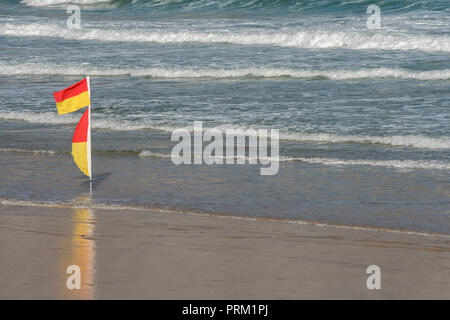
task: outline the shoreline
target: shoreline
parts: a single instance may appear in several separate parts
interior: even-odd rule
[[[444,237],[340,228],[323,228],[310,224],[287,223],[273,220],[225,219],[203,215],[185,214],[171,214],[147,210],[135,211],[127,209],[119,210],[103,209],[39,207],[1,204],[0,219],[0,271],[0,299],[252,299],[450,299],[450,239]],[[82,289],[71,291],[65,288],[66,266],[77,263],[82,270]],[[381,290],[368,290],[366,286],[368,265],[378,264],[381,269]]]
[[[379,232],[406,234],[427,237],[431,237],[450,238],[450,234],[435,233],[416,230],[385,228],[372,226],[356,225],[347,225],[343,224],[310,220],[290,218],[265,217],[251,216],[246,216],[234,214],[206,212],[181,210],[173,209],[154,208],[142,206],[128,206],[108,204],[99,204],[77,205],[69,203],[64,203],[40,201],[14,200],[0,198],[0,206],[18,206],[44,208],[80,209],[122,211],[153,212],[165,214],[176,214],[225,219],[231,219],[251,221],[261,221],[282,223],[304,225],[308,225],[320,227]]]

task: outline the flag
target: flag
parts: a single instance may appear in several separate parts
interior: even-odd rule
[[[91,178],[91,158],[90,151],[91,153],[90,138],[90,118],[89,116],[90,108],[87,108],[80,120],[75,130],[74,135],[72,141],[72,155],[74,161],[82,172]]]
[[[56,102],[57,108],[59,114],[64,114],[68,113],[73,112],[79,109],[90,105],[89,84],[86,78],[65,89],[54,93],[54,97]]]
[[[90,92],[90,78],[88,77],[63,90],[54,93],[54,97],[56,102],[58,113],[63,114],[73,112],[84,107],[88,107],[81,118],[75,130],[72,141],[72,155],[74,161],[81,171],[92,179],[91,150],[91,132],[90,119],[91,115]]]

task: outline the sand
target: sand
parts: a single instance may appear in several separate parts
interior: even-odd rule
[[[423,299],[450,299],[450,238],[446,237],[288,223],[277,221],[240,219],[147,211],[61,208],[0,205],[0,299]],[[366,285],[367,275],[366,270],[369,265],[378,265],[381,270],[381,290],[369,290]],[[68,265],[78,265],[81,270],[81,290],[69,290],[66,286]]]

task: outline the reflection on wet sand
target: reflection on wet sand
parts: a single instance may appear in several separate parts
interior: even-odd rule
[[[450,291],[448,271],[450,267],[450,238],[446,236],[424,235],[370,230],[303,225],[273,221],[213,217],[152,211],[100,209],[91,210],[62,207],[0,205],[0,299],[206,299],[338,299],[448,299]],[[382,290],[367,290],[367,267],[373,264],[380,266],[382,274]],[[78,265],[81,270],[81,290],[66,290],[66,268],[71,265]],[[77,206],[92,204],[77,200]]]
[[[75,208],[73,212],[73,228],[72,237],[70,243],[70,254],[66,256],[63,261],[63,269],[65,273],[68,266],[73,265],[79,266],[81,273],[81,288],[70,290],[65,287],[65,292],[64,296],[71,299],[90,299],[94,298],[95,263],[95,244],[92,236],[94,235],[95,227],[95,222],[93,210],[88,208]],[[65,274],[65,279],[69,278],[72,274]]]

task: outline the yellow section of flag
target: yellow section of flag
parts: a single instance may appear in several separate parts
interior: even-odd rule
[[[72,143],[72,154],[74,162],[76,163],[79,168],[85,175],[89,176],[88,156],[87,149],[87,142],[79,142],[77,143]]]
[[[63,114],[73,112],[79,109],[90,105],[89,93],[87,91],[78,95],[65,100],[58,103],[56,103],[57,109],[59,114]]]
[[[57,108],[59,114],[63,114],[73,112],[79,109],[90,105],[89,83],[86,78],[65,89],[57,92],[54,92],[54,96]]]

